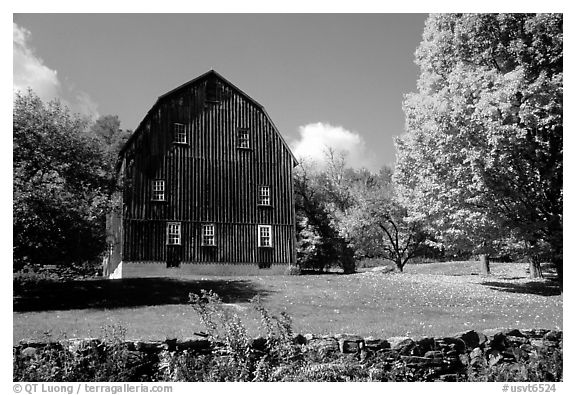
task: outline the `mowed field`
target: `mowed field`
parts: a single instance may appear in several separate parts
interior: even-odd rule
[[[105,280],[98,279],[41,285],[14,295],[13,340],[29,339],[99,337],[106,326],[119,325],[124,328],[128,339],[162,340],[166,338],[184,338],[205,330],[188,302],[188,294],[210,289],[218,293],[229,308],[239,314],[252,336],[260,332],[258,318],[250,305],[250,299],[259,294],[264,304],[274,315],[284,311],[292,317],[295,333],[331,334],[344,333],[385,337],[409,335],[413,337],[450,335],[468,329],[481,330],[499,328],[539,328],[562,329],[562,296],[557,283],[547,279],[535,280],[527,278],[526,264],[506,263],[492,263],[490,276],[480,276],[477,262],[451,262],[413,265],[407,265],[404,273],[379,273],[368,269],[352,275],[328,274],[295,276],[227,277],[147,278],[143,279]]]

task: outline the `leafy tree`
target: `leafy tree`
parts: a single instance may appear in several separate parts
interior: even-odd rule
[[[118,115],[105,115],[98,118],[90,128],[92,134],[98,138],[102,142],[102,147],[109,157],[107,162],[115,166],[117,160],[118,154],[123,146],[125,144],[132,132],[129,130],[124,130],[120,128],[120,121]]]
[[[312,165],[301,159],[295,175],[295,186],[297,229],[297,256],[300,267],[304,269],[309,268],[322,271],[327,267],[338,264],[347,274],[356,271],[353,259],[353,253],[340,235],[336,223],[335,211],[342,203],[339,193],[335,190],[325,170],[314,169]]]
[[[430,16],[427,20],[422,41],[416,53],[416,61],[421,70],[417,92],[407,95],[404,104],[406,119],[406,134],[397,140],[398,160],[395,176],[401,193],[415,218],[426,219],[446,242],[455,246],[464,243],[480,253],[488,254],[501,239],[515,239],[523,241],[530,260],[531,276],[541,276],[539,262],[545,258],[554,262],[560,278],[562,274],[562,162],[563,20],[562,15],[552,14],[529,15],[523,14],[444,14]]]
[[[119,210],[121,205],[121,198],[119,180],[117,176],[118,156],[120,151],[132,133],[130,130],[124,130],[120,128],[120,121],[118,115],[105,115],[98,118],[90,127],[90,133],[98,140],[104,156],[103,163],[106,167],[108,175],[107,188],[109,194],[109,210]]]
[[[426,240],[426,236],[418,222],[407,218],[407,210],[396,200],[390,177],[391,174],[387,168],[383,168],[379,175],[365,174],[359,174],[351,189],[355,203],[340,220],[340,231],[349,242],[357,258],[383,258],[394,262],[398,270],[402,272],[406,263],[420,252]]]
[[[68,265],[95,259],[103,249],[104,237],[104,220],[110,193],[110,166],[101,142],[88,131],[89,120],[73,113],[56,100],[45,104],[32,90],[24,94],[18,92],[14,97],[13,120],[13,146],[14,198],[13,202],[14,230],[14,270],[18,270],[28,263]]]

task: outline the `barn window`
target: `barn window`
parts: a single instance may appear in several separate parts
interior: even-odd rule
[[[181,223],[179,222],[171,222],[167,223],[167,240],[166,244],[169,245],[181,245]]]
[[[265,206],[269,206],[270,204],[271,199],[270,192],[270,187],[268,186],[259,186],[258,199],[258,205]]]
[[[249,149],[250,147],[250,134],[248,129],[243,128],[239,129],[238,128],[237,137],[237,146],[238,148]]]
[[[165,201],[165,181],[163,180],[153,180],[152,187],[152,200],[155,201]]]
[[[215,246],[215,225],[213,224],[204,224],[206,225],[202,225],[202,245],[205,246]]]
[[[258,247],[272,247],[272,226],[270,225],[258,225]]]
[[[176,143],[183,144],[187,144],[187,134],[186,127],[184,124],[178,123],[174,123],[174,142]]]
[[[215,79],[211,79],[213,78],[207,80],[206,87],[206,101],[216,103],[220,101],[220,94],[218,84]]]
[[[125,168],[125,177],[127,181],[131,181],[133,176],[134,159],[130,158],[129,160],[128,158]]]

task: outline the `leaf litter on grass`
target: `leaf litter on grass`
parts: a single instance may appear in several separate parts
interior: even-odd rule
[[[460,330],[502,327],[562,328],[562,296],[524,292],[525,286],[541,282],[526,278],[525,265],[511,264],[496,264],[492,266],[493,274],[487,277],[472,274],[477,266],[473,263],[408,265],[403,273],[360,272],[352,275],[325,275],[246,277],[237,278],[265,291],[262,303],[274,313],[285,312],[292,317],[296,330],[302,333],[332,334],[349,332],[361,335],[396,336],[410,332],[415,335],[446,335]],[[161,305],[102,311],[87,309],[48,312],[14,313],[14,340],[34,336],[30,329],[58,331],[60,327],[81,336],[93,327],[98,328],[103,320],[110,322],[122,321],[127,324],[130,336],[163,339],[167,330],[184,337],[193,330],[202,329],[194,314],[184,305]],[[249,321],[250,308],[244,302],[232,307]],[[80,316],[85,317],[81,322],[76,319]],[[541,280],[542,285],[548,284],[545,280]],[[510,292],[517,289],[523,292]]]

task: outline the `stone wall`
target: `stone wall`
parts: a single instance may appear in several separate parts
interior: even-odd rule
[[[332,336],[318,336],[310,334],[294,336],[294,342],[306,353],[314,353],[319,356],[328,358],[344,354],[356,358],[361,362],[372,356],[376,357],[391,364],[400,363],[409,368],[431,370],[444,381],[454,378],[466,368],[478,366],[492,366],[503,363],[525,360],[539,351],[555,349],[561,351],[563,346],[563,331],[540,329],[521,330],[511,329],[479,332],[471,330],[447,337],[427,337],[416,339],[408,337],[394,337],[383,339],[345,334]],[[125,341],[124,344],[134,359],[144,360],[149,359],[157,359],[162,352],[167,351],[207,354],[215,347],[206,337],[197,336],[193,338],[181,339],[169,339],[162,341]],[[80,351],[92,347],[98,347],[102,341],[98,339],[71,339],[54,345],[67,348],[71,351]],[[49,344],[29,341],[22,341],[14,347],[14,352],[23,356],[32,356]],[[266,338],[256,338],[251,341],[251,346],[257,350],[266,351]]]

